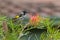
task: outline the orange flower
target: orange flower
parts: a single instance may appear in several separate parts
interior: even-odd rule
[[[34,25],[38,25],[38,24],[40,20],[40,19],[39,15],[34,15],[30,17],[30,24]]]

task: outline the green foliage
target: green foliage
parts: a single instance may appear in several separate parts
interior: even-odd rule
[[[21,40],[22,39],[24,40],[25,39],[26,40],[30,39],[30,36],[32,40],[60,40],[60,30],[57,28],[53,26],[55,25],[55,20],[51,20],[49,18],[45,20],[40,20],[40,22],[38,23],[38,25],[35,26],[32,26],[32,25],[28,25],[28,27],[25,29],[25,27],[27,25],[23,24],[24,23],[24,21],[20,20],[17,21],[17,22],[13,22],[12,18],[8,18],[6,16],[0,16],[0,40]],[[2,23],[3,23],[3,21],[6,21],[7,23],[8,32],[6,32],[3,30]],[[31,33],[29,30],[31,30],[37,28],[37,29],[42,29],[36,32],[35,30],[34,32]],[[41,32],[41,30],[43,30],[43,29],[47,29],[47,31],[43,31]],[[39,37],[39,35],[40,35],[40,39],[38,37]],[[29,35],[29,38],[28,38],[28,35]],[[25,37],[23,37],[24,35]],[[28,39],[26,39],[27,37]],[[23,22],[23,23],[22,22]],[[27,23],[26,23],[27,24]],[[59,24],[59,23],[58,24]],[[40,34],[41,34],[41,35]],[[23,38],[22,37],[23,37]]]
[[[54,27],[54,20],[48,21],[50,20],[47,20],[42,23],[45,25],[46,25],[47,32],[46,33],[44,32],[41,34],[40,39],[43,40],[60,40],[60,30],[59,29]],[[56,24],[55,23],[55,25],[56,25]],[[58,26],[57,25],[57,27],[58,27]]]
[[[24,26],[20,24],[16,24],[11,20],[13,19],[10,19],[4,16],[1,16],[0,19],[0,39],[3,40],[17,40],[19,36],[22,29],[22,26]],[[2,25],[3,21],[6,21],[7,23],[8,32],[6,34],[5,31],[3,29]]]

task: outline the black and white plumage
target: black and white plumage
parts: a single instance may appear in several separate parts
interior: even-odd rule
[[[24,10],[20,13],[19,17],[21,17],[27,14],[29,12]]]
[[[18,21],[19,20],[24,20],[29,18],[27,18],[29,13],[29,12],[25,10],[21,11],[18,15],[15,16],[19,16],[14,18],[13,17],[14,22]]]

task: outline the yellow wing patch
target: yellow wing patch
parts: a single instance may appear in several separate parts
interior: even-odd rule
[[[19,16],[15,16],[16,19],[20,17]]]

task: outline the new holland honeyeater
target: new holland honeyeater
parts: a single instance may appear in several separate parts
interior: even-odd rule
[[[14,22],[17,21],[18,18],[25,16],[28,12],[29,11],[24,10],[18,15],[16,15],[13,19]]]

